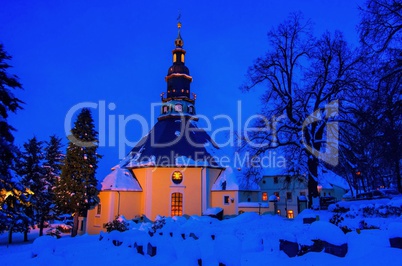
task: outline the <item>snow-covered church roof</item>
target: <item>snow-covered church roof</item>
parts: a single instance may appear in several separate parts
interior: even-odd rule
[[[247,183],[242,176],[242,172],[232,168],[233,167],[227,167],[221,174],[215,182],[212,187],[212,191],[232,190],[236,190],[259,191],[260,189],[259,185],[254,182],[251,181]]]
[[[101,188],[102,191],[108,190],[115,191],[142,191],[142,189],[138,182],[130,170],[123,168],[116,167],[109,175],[107,175],[101,183],[102,187]]]

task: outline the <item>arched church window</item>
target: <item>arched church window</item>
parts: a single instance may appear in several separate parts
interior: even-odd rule
[[[172,175],[172,182],[175,184],[180,184],[182,182],[183,178],[183,174],[179,171],[174,171]]]
[[[174,192],[176,193],[172,193],[171,198],[171,216],[181,216],[183,212],[183,194],[178,192]]]

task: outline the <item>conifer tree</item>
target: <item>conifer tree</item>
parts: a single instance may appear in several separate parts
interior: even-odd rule
[[[13,90],[23,88],[17,76],[8,73],[10,66],[7,61],[11,60],[11,56],[4,50],[3,44],[0,44],[0,233],[9,230],[9,243],[11,243],[12,230],[17,221],[20,221],[19,212],[21,205],[27,202],[26,194],[23,186],[14,180],[13,180],[11,171],[14,167],[15,160],[18,149],[14,146],[14,138],[12,133],[15,129],[8,123],[7,119],[10,112],[15,113],[17,110],[22,108],[22,101],[15,96],[12,91]]]
[[[45,215],[45,210],[48,203],[47,187],[49,186],[49,182],[46,179],[44,168],[42,166],[42,162],[44,158],[42,150],[43,148],[43,142],[36,139],[36,137],[34,137],[23,144],[23,150],[17,164],[16,172],[22,179],[22,184],[33,193],[30,199],[30,205],[24,209],[27,218],[24,225],[24,241],[27,241],[27,234],[29,231],[29,227],[42,220]],[[43,230],[43,224],[41,230]]]
[[[40,229],[44,226],[41,226],[44,221],[49,220],[56,218],[57,212],[55,201],[55,197],[54,190],[58,179],[60,178],[62,163],[64,156],[61,150],[62,144],[61,139],[54,135],[52,135],[47,143],[44,149],[44,153],[45,160],[43,166],[45,173],[45,177],[49,184],[46,188],[47,198],[47,202],[44,214],[43,220],[39,221],[39,229],[40,227],[39,235],[41,236],[44,232]]]
[[[99,201],[98,195],[99,193],[98,187],[98,182],[95,176],[98,162],[101,156],[97,154],[98,134],[95,130],[93,118],[89,109],[84,108],[79,114],[71,131],[72,134],[68,137],[69,141],[66,156],[60,177],[55,188],[56,204],[60,210],[66,213],[72,213],[74,218],[74,223],[71,235],[76,236],[78,229],[78,216],[86,216],[86,212],[97,205]]]

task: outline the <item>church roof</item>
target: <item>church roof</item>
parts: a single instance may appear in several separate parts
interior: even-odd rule
[[[130,152],[125,159],[120,162],[119,167],[133,168],[137,167],[156,166],[181,166],[185,165],[190,166],[200,166],[219,167],[211,151],[218,149],[218,147],[207,133],[202,129],[198,128],[194,121],[181,117],[171,117],[161,120],[159,120],[147,135],[142,138],[138,143]]]
[[[131,171],[127,169],[124,169],[117,167],[108,175],[107,175],[101,183],[102,187],[101,188],[102,191],[112,190],[110,191],[142,191],[142,189],[137,180],[133,175]]]

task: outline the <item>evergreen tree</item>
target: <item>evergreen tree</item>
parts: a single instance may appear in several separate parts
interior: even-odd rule
[[[45,173],[42,165],[42,161],[44,158],[42,151],[43,147],[43,142],[36,139],[36,137],[34,137],[23,144],[23,150],[17,164],[16,172],[22,179],[22,184],[33,193],[30,199],[30,203],[29,207],[25,208],[25,213],[28,219],[25,220],[24,229],[24,241],[27,241],[27,234],[29,231],[29,227],[42,220],[44,216],[44,210],[47,204],[47,188],[49,184],[45,177]],[[43,222],[42,224],[42,230],[43,228]]]
[[[53,220],[57,214],[57,210],[55,202],[55,196],[54,191],[57,181],[60,177],[62,163],[64,155],[61,151],[62,144],[61,143],[61,139],[54,135],[49,137],[50,138],[45,147],[45,161],[43,165],[45,173],[45,178],[49,184],[46,188],[47,197],[46,200],[46,205],[44,213],[43,219],[39,221],[39,229],[40,227],[39,236],[43,235],[43,229],[42,231],[44,221],[49,220]]]
[[[69,141],[66,156],[60,177],[55,188],[56,204],[60,210],[66,213],[72,213],[74,218],[74,223],[71,236],[76,236],[78,229],[78,216],[86,216],[86,212],[97,205],[99,201],[98,195],[99,191],[97,187],[98,182],[95,176],[98,162],[101,156],[97,154],[98,134],[95,130],[94,123],[91,113],[89,109],[84,108],[80,113],[71,131],[72,134],[68,137]]]
[[[15,129],[8,123],[7,119],[10,112],[15,113],[17,110],[22,108],[22,101],[13,94],[12,90],[22,88],[17,76],[7,73],[7,72],[11,66],[7,62],[12,58],[4,49],[3,44],[0,44],[0,233],[9,230],[9,242],[11,242],[11,237],[12,229],[18,220],[20,222],[19,209],[22,205],[27,203],[28,199],[26,196],[25,189],[20,184],[13,180],[11,171],[14,167],[15,160],[18,149],[14,146],[14,138],[12,132]]]

